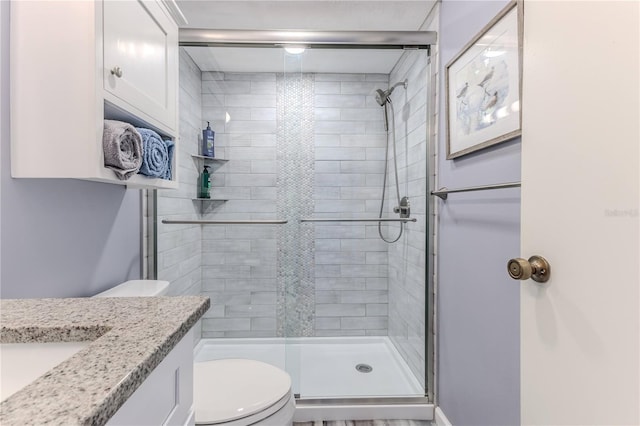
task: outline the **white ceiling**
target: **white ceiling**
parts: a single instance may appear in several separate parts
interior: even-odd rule
[[[387,0],[383,1],[337,0],[320,0],[284,1],[261,0],[255,1],[238,0],[232,1],[202,0],[175,0],[189,22],[186,27],[195,28],[240,29],[272,29],[357,30],[418,30],[436,1],[430,0]]]
[[[175,0],[188,21],[187,28],[274,30],[287,29],[310,30],[342,30],[365,31],[388,30],[419,30],[434,5],[435,0],[397,0],[373,1],[345,0],[259,1]],[[364,73],[389,73],[403,52],[392,50],[342,50],[308,49],[302,56],[299,70],[303,72]],[[268,72],[280,72],[284,70],[282,48],[186,48],[189,54],[203,71]]]

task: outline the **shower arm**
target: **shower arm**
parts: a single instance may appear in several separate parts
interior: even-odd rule
[[[404,79],[406,80],[397,83],[391,86],[392,87],[388,90],[389,94],[397,87],[402,86],[406,89],[407,89],[408,84],[408,80]]]

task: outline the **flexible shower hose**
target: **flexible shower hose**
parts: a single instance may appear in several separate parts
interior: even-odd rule
[[[382,218],[383,214],[386,190],[388,165],[389,145],[389,130],[391,130],[393,143],[394,164],[395,182],[397,200],[398,206],[400,205],[399,182],[398,178],[397,157],[395,127],[395,115],[393,106],[390,98],[388,98],[384,106],[384,115],[386,127],[386,142],[385,159],[384,178],[382,188],[382,194],[379,214],[379,218]],[[397,237],[392,240],[387,240],[382,233],[382,222],[378,222],[378,232],[381,239],[387,243],[395,243],[400,239],[403,233],[404,223],[400,221],[400,231]],[[387,106],[391,111],[391,127],[388,126],[388,119]]]

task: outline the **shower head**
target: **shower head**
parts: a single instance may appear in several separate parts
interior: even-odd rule
[[[387,103],[389,99],[388,100],[389,97],[395,89],[395,88],[399,86],[403,86],[406,90],[407,86],[407,80],[405,80],[397,83],[388,89],[389,90],[384,91],[381,89],[377,89],[376,92],[376,99],[377,103],[381,106],[383,106]]]
[[[383,91],[382,89],[377,89],[376,92],[376,100],[379,105],[382,106],[385,104],[390,93],[391,92],[387,93],[387,91]]]

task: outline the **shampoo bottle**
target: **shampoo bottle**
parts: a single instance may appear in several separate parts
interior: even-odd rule
[[[205,165],[200,177],[199,193],[198,198],[203,198],[207,199],[210,198],[210,176],[208,166]]]
[[[202,131],[203,136],[202,143],[202,155],[209,157],[214,157],[214,140],[215,132],[210,128],[210,124],[211,123],[207,122],[207,128]]]

